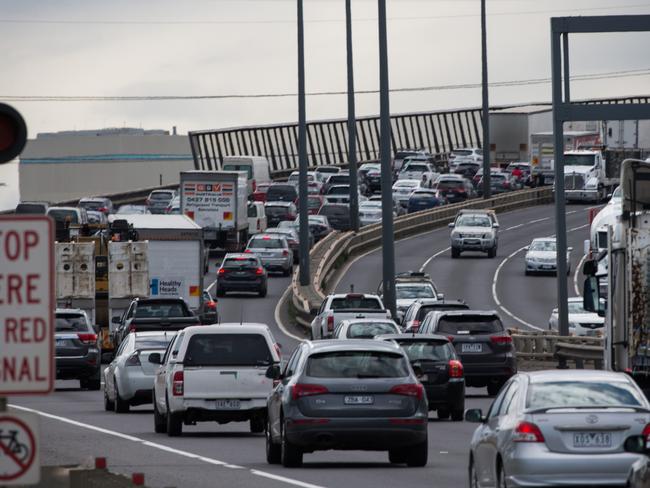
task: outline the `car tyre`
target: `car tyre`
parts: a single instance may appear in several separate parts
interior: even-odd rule
[[[264,416],[254,416],[250,418],[249,422],[249,426],[251,433],[259,433],[264,432],[266,424]]]
[[[155,433],[161,434],[166,433],[167,429],[166,419],[164,415],[159,411],[155,397],[155,392],[156,391],[152,392],[153,398],[154,420],[154,429]]]
[[[428,441],[426,440],[421,443],[415,445],[408,449],[406,456],[406,462],[407,466],[412,467],[423,467],[427,465],[428,459]]]
[[[120,395],[118,389],[117,382],[114,378],[114,391],[115,395],[114,404],[114,409],[115,413],[129,413],[130,406],[128,402],[122,399]]]
[[[437,409],[437,413],[438,419],[445,420],[449,418],[450,414],[450,410],[447,408],[443,408],[445,407]]]
[[[469,488],[479,488],[478,475],[473,458],[471,456],[470,459],[468,472],[469,476]]]
[[[217,286],[216,291],[216,296],[219,297],[224,297],[225,295],[225,290]]]
[[[451,412],[451,419],[456,422],[459,421],[463,421],[464,419],[464,408],[460,408],[458,409],[452,409]]]
[[[532,274],[531,271],[530,271],[527,269],[525,269],[525,276],[530,276]]]
[[[281,436],[282,434],[281,445],[281,462],[284,467],[301,467],[303,460],[303,452],[299,447],[292,444],[288,439],[286,435],[286,426],[283,422]]]
[[[170,437],[176,437],[181,436],[182,432],[182,417],[180,413],[172,413],[169,409],[169,405],[167,402],[166,425],[167,435]]]
[[[273,442],[270,430],[270,424],[267,420],[265,431],[266,449],[266,458],[268,464],[280,464],[281,460],[281,445]]]
[[[259,297],[263,298],[267,296],[267,287],[265,286],[259,290],[258,295]]]
[[[489,382],[487,385],[487,389],[488,395],[493,397],[497,395],[502,387],[503,383],[499,381],[500,382]]]
[[[101,380],[98,378],[92,378],[88,379],[80,380],[80,386],[82,389],[86,389],[90,391],[99,391],[101,388]]]
[[[402,449],[390,449],[388,452],[389,462],[393,464],[402,464],[406,463],[406,457]]]
[[[104,407],[105,411],[113,411],[114,409],[114,402],[109,399],[106,385],[105,384],[104,391]]]
[[[452,259],[455,259],[460,257],[461,251],[458,249],[452,247],[451,251],[451,255]]]
[[[488,258],[495,258],[497,254],[497,247],[495,246],[489,250],[488,251]]]
[[[497,488],[507,488],[506,477],[506,475],[502,465],[502,461],[499,459],[497,462]]]

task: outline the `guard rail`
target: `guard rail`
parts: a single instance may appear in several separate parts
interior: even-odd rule
[[[554,332],[534,332],[511,329],[510,331],[518,359],[539,362],[551,361],[562,359],[574,361],[577,369],[584,369],[586,361],[590,361],[595,369],[602,369],[604,356],[604,340],[600,337],[568,336],[561,336]]]

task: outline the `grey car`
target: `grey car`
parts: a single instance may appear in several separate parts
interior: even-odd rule
[[[527,251],[525,257],[525,274],[528,275],[535,273],[557,273],[557,259],[556,238],[536,238],[524,249]],[[567,265],[567,275],[571,273],[570,258],[570,254],[573,248],[568,246],[566,259]]]
[[[171,201],[176,197],[177,193],[175,190],[155,190],[150,193],[145,202],[149,210],[153,214],[164,214]]]
[[[302,342],[295,351],[281,375],[278,367],[272,374],[280,382],[268,398],[268,417],[266,431],[266,460],[271,464],[281,463],[286,467],[301,466],[304,454],[320,450],[357,450],[388,451],[391,463],[405,463],[410,466],[425,466],[428,458],[427,441],[428,407],[424,388],[417,378],[404,351],[395,343],[370,340],[327,340]]]
[[[471,440],[468,469],[471,487],[590,486],[625,486],[630,468],[639,456],[623,451],[627,436],[647,433],[650,420],[650,405],[642,392],[630,377],[622,373],[582,370],[550,370],[518,374],[505,384],[485,417],[480,409],[467,410],[465,420],[479,423]]]
[[[245,252],[254,254],[258,256],[262,262],[263,266],[270,271],[280,271],[286,276],[292,275],[293,269],[293,254],[286,239],[282,236],[275,234],[258,234],[250,239]]]

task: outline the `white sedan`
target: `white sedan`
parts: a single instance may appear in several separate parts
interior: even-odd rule
[[[601,317],[596,313],[586,311],[583,306],[583,297],[574,297],[568,299],[568,313],[569,331],[571,335],[582,336],[594,336],[600,333],[604,330],[604,317]],[[549,330],[558,330],[558,309],[554,308],[549,319]]]
[[[525,264],[525,274],[529,275],[533,273],[557,273],[557,261],[556,238],[535,238],[530,245],[526,247]],[[570,274],[570,252],[574,249],[568,246],[566,259],[567,261],[567,274]]]
[[[394,198],[400,206],[407,208],[409,198],[413,191],[422,187],[422,180],[416,179],[402,179],[396,181],[392,187]]]

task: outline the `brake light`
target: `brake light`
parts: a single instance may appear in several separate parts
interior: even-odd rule
[[[302,384],[298,383],[292,387],[292,399],[296,400],[303,397],[324,394],[328,393],[328,390],[325,386],[312,384]]]
[[[135,332],[136,330],[136,326],[134,325],[130,325],[129,328],[129,332]]]
[[[278,356],[279,357],[281,358],[282,354],[281,353],[281,348],[279,344],[277,343],[273,343],[274,349]]]
[[[221,267],[218,271],[218,275],[222,275],[226,273],[226,269],[222,268]]]
[[[512,438],[513,442],[545,442],[544,437],[541,432],[538,426],[532,423],[528,422],[522,421],[517,426],[513,433]]]
[[[256,180],[253,179],[252,182],[252,190],[255,191],[256,191],[257,187]]]
[[[249,249],[247,249],[243,252],[246,253],[251,253],[253,252]]]
[[[465,193],[465,189],[463,188],[458,188],[454,190],[457,192],[455,193]]]
[[[216,302],[214,301],[209,301],[206,303],[206,307],[211,310],[216,310],[217,306]]]
[[[173,396],[183,396],[184,392],[184,375],[183,371],[178,371],[174,373],[172,383],[172,390]]]
[[[419,320],[413,320],[412,325],[411,327],[413,331],[417,331],[419,330],[420,322]]]
[[[650,424],[647,424],[644,428],[642,432],[642,436],[646,439],[646,445],[650,439]]]
[[[98,209],[98,211],[104,213],[108,213],[108,208],[106,207],[102,207]]]
[[[287,217],[289,221],[290,220],[294,220],[296,219],[296,215],[291,213],[289,213]]]
[[[490,339],[493,344],[498,345],[507,345],[512,344],[512,337],[509,335],[502,335],[500,336],[491,336]]]
[[[260,230],[261,224],[260,219],[257,219],[257,230]]]
[[[405,384],[397,385],[392,387],[389,392],[393,394],[407,396],[416,398],[419,400],[423,398],[424,394],[424,387],[420,382],[415,384]]]
[[[327,327],[328,331],[332,332],[334,328],[334,317],[331,315],[330,314],[327,318]]]
[[[131,355],[125,362],[125,366],[141,366],[141,362],[139,356],[139,352],[136,351],[136,352]]]
[[[454,336],[449,335],[448,337],[447,335],[448,340],[451,342],[455,341],[454,340]]]
[[[288,257],[289,253],[287,250],[283,250],[282,255],[286,257],[287,255]]]
[[[78,333],[78,338],[81,343],[86,344],[92,344],[96,343],[97,339],[97,335],[93,333]]]
[[[463,367],[461,362],[457,360],[450,360],[449,363],[449,377],[452,378],[462,378],[464,374]]]
[[[262,267],[258,267],[255,272],[256,275],[263,275],[264,271]]]

